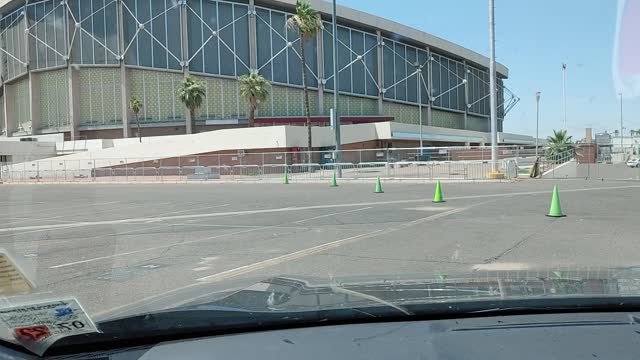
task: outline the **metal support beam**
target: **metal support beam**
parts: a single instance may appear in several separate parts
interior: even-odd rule
[[[383,105],[384,97],[384,90],[383,86],[384,82],[384,77],[383,54],[383,39],[380,31],[378,29],[376,32],[378,45],[377,46],[377,61],[378,65],[377,74],[377,81],[380,89],[378,97],[378,115],[384,115],[384,103]]]
[[[69,103],[68,101],[70,136],[71,141],[79,137],[78,127],[79,121],[79,97],[82,96],[79,91],[80,87],[79,80],[79,69],[69,65],[67,68],[67,82]]]
[[[183,73],[185,80],[190,74],[189,70],[188,57],[188,45],[187,22],[187,15],[186,0],[184,0],[180,7],[181,21],[181,40],[182,38],[181,54]],[[191,134],[195,132],[192,122],[191,115],[188,109],[187,110],[185,106],[185,119],[186,133]]]
[[[464,82],[465,80],[464,89],[464,116],[463,127],[466,131],[468,128],[468,100],[469,102],[468,93],[468,87],[469,82],[468,73],[468,69],[466,60],[463,61],[464,73]]]
[[[498,159],[497,148],[498,139],[497,138],[497,110],[496,75],[495,52],[495,43],[494,0],[489,0],[489,34],[490,66],[490,104],[491,126],[491,149],[492,171],[495,172],[498,170],[497,163]]]
[[[24,10],[24,18],[25,30],[23,36],[24,36],[25,52],[25,61],[27,69],[28,82],[29,112],[29,120],[31,123],[31,135],[37,135],[40,129],[40,112],[39,103],[40,105],[39,96],[39,78],[37,74],[33,74],[29,66],[31,53],[30,55],[29,36],[29,19],[27,16],[27,7],[30,1],[26,0]]]
[[[126,45],[124,40],[123,21],[123,0],[117,0],[117,14],[118,18],[117,20],[118,34],[119,48],[120,82],[121,104],[121,113],[122,121],[123,137],[127,138],[131,136],[130,119],[130,115],[128,105],[130,94],[130,88],[128,82],[127,70],[125,66],[124,56],[124,52]]]
[[[249,5],[248,9],[249,13],[249,36],[250,58],[250,71],[257,71],[257,48],[256,19],[255,0],[249,0]]]
[[[427,126],[433,126],[433,119],[432,108],[433,96],[432,67],[431,52],[429,47],[426,48],[427,54],[428,64],[427,68],[428,76],[428,87],[429,99],[427,109]]]
[[[67,101],[70,135],[70,140],[77,138],[79,134],[78,130],[79,116],[79,79],[78,70],[72,68],[72,54],[73,46],[70,34],[76,30],[75,23],[71,23],[67,6],[63,6],[64,14],[63,20],[64,26],[65,47],[64,49],[65,55],[64,59],[67,65],[67,93],[68,103]]]
[[[323,35],[323,31],[318,31],[316,39],[317,43],[317,62],[318,84],[318,115],[325,115],[324,106],[324,92],[325,88],[324,79],[324,67],[323,60],[324,56]]]

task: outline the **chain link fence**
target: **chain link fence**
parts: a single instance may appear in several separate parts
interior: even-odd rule
[[[343,179],[373,179],[377,177],[401,179],[435,179],[484,180],[492,169],[490,147],[451,147],[445,148],[370,149],[341,151],[338,155],[333,151],[311,151],[311,163],[307,163],[309,152],[289,152],[250,153],[242,151],[226,154],[181,156],[163,159],[133,158],[109,159],[83,159],[73,160],[58,158],[14,164],[0,164],[0,179],[5,182],[173,182],[221,180],[248,181],[279,180],[287,173],[290,181],[321,179],[330,179],[335,172],[341,173]],[[523,147],[500,147],[499,152],[500,160],[495,163],[498,171],[505,173],[505,179],[512,179],[518,176],[517,158],[532,151]]]

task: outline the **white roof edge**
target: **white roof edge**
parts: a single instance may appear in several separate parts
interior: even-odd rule
[[[393,21],[370,14],[341,5],[337,5],[338,17],[348,21],[355,22],[370,27],[374,27],[384,32],[389,32],[424,44],[429,47],[456,55],[471,62],[487,68],[489,67],[489,58],[469,49],[439,37]],[[332,13],[332,4],[326,0],[309,0],[313,7],[321,13],[331,15]],[[294,7],[297,0],[258,0],[258,2],[271,3],[280,3],[284,5]],[[496,62],[496,72],[501,75],[508,78],[509,74],[508,68],[504,65]]]

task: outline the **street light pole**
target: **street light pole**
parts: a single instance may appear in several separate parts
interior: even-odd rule
[[[333,36],[333,62],[334,90],[333,109],[334,121],[335,143],[335,150],[334,161],[339,164],[341,160],[340,148],[341,144],[340,133],[340,119],[338,109],[338,99],[339,89],[337,55],[338,46],[337,43],[337,21],[336,0],[333,0],[332,26]],[[337,166],[336,175],[340,178],[342,174],[341,167]]]
[[[623,154],[623,161],[624,159],[624,153],[623,134],[623,99],[622,95],[623,96],[622,92],[619,93],[620,99],[620,138],[621,150]]]
[[[539,107],[541,95],[541,91],[537,91],[535,95],[536,95],[536,124],[535,151],[535,155],[537,159],[538,157],[538,149],[539,143],[538,145],[539,133],[538,135],[539,127]]]
[[[567,64],[563,62],[562,66],[563,74],[563,101],[564,113],[563,128],[566,132],[567,128],[567,112],[566,91],[566,72]]]
[[[422,66],[419,64],[416,72],[417,84],[417,91],[419,111],[419,134],[420,138],[419,140],[420,152],[419,150],[420,157],[419,161],[422,161],[423,149],[423,121],[422,114],[421,91],[421,86],[420,86],[422,74]]]
[[[491,150],[492,172],[497,172],[497,163],[498,159],[497,152],[497,111],[496,86],[495,51],[495,33],[494,10],[494,0],[489,0],[489,32],[490,42],[489,46],[490,54],[490,102],[491,110],[490,108],[491,124]]]

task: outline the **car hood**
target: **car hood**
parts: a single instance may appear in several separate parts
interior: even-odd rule
[[[362,276],[323,278],[284,275],[260,280],[244,279],[232,282],[204,284],[153,302],[154,308],[144,305],[133,305],[104,316],[104,320],[161,311],[184,310],[209,310],[220,309],[244,311],[306,311],[386,305],[390,306],[425,303],[435,303],[509,298],[516,299],[619,296],[640,296],[640,268],[589,268],[585,269],[548,269],[533,271],[483,271],[459,274],[438,274],[434,276],[415,275],[391,276]]]

